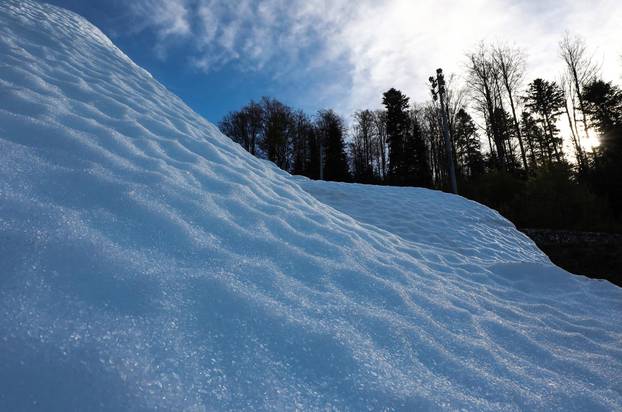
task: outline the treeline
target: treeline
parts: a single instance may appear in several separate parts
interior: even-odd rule
[[[313,179],[321,179],[340,181],[349,181],[351,177],[349,171],[346,141],[347,129],[343,119],[332,110],[320,110],[313,119],[302,111],[293,109],[275,99],[263,97],[260,102],[251,102],[240,110],[227,114],[219,124],[220,130],[252,154],[273,161],[277,166],[294,174],[307,176]]]
[[[316,179],[407,186],[418,186],[446,190],[448,186],[446,151],[442,133],[442,116],[446,116],[460,193],[497,209],[520,226],[590,230],[617,230],[622,209],[622,92],[619,86],[599,78],[598,68],[590,58],[590,53],[580,38],[567,36],[559,43],[559,53],[567,70],[558,80],[538,78],[525,82],[525,55],[522,50],[508,47],[484,45],[467,56],[466,87],[458,88],[452,78],[447,82],[445,114],[435,98],[420,104],[412,103],[404,93],[395,89],[387,90],[382,97],[383,109],[358,111],[352,115],[349,130],[342,118],[332,110],[321,110],[312,117],[274,99],[263,98],[225,116],[219,124],[220,130],[253,154],[272,161],[284,170]],[[591,151],[586,143],[597,136],[600,144]]]

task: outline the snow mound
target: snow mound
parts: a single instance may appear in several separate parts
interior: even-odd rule
[[[313,182],[291,176],[243,151],[127,58],[100,31],[74,13],[30,1],[0,0],[0,410],[410,410],[622,410],[622,291],[609,283],[573,276],[553,266],[535,246],[495,212],[461,198],[431,191]]]
[[[533,262],[546,263],[550,261],[529,238],[520,232],[508,221],[496,212],[477,203],[457,196],[420,188],[401,188],[317,181],[313,181],[303,177],[294,177],[302,187],[306,191],[322,202],[349,215],[358,221],[384,230],[413,243],[420,249],[438,249],[443,253],[456,255],[460,261],[488,265],[500,262]]]

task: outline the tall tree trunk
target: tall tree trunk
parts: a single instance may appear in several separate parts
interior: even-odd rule
[[[498,168],[505,169],[505,158],[501,139],[499,137],[494,114],[493,101],[492,102],[493,97],[490,88],[486,83],[485,87],[486,103],[490,125],[491,130],[494,142],[496,147]]]
[[[506,90],[507,88],[511,108],[514,124],[519,144],[522,159],[525,170],[528,171],[529,167],[527,162],[526,153],[523,143],[522,135],[516,113],[514,101],[510,88],[506,84]]]
[[[575,148],[577,159],[578,164],[581,170],[584,170],[585,166],[583,152],[579,142],[577,133],[573,125],[572,119],[570,115],[570,110],[568,106],[568,102],[566,100],[565,110],[567,117],[568,122],[571,132],[571,137],[573,141],[573,144]],[[576,122],[575,125],[576,127]]]
[[[582,123],[583,123],[586,140],[589,140],[589,135],[588,133],[589,129],[587,121],[586,113],[583,99],[581,95],[581,90],[578,78],[578,75],[575,67],[572,67],[573,75],[573,79],[575,83],[576,92],[579,102],[579,106],[581,111],[582,117]]]
[[[534,168],[537,168],[538,164],[536,157],[534,148],[533,139],[528,132],[525,137],[526,137],[528,148],[529,146],[530,156],[532,160],[532,164]]]
[[[550,120],[548,115],[545,115],[545,123],[548,130],[550,143],[552,144],[554,153],[557,160],[559,163],[561,160],[561,156],[559,151],[557,147],[557,143],[555,142],[555,138],[552,127],[552,124]]]

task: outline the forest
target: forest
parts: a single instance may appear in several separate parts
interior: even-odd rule
[[[392,88],[379,96],[383,109],[361,109],[352,114],[349,124],[332,109],[321,110],[311,116],[272,98],[264,97],[226,115],[218,124],[221,131],[253,154],[271,161],[288,172],[316,179],[386,185],[414,186],[449,191],[448,156],[442,133],[443,115],[447,122],[452,156],[459,194],[494,208],[521,228],[576,230],[598,232],[620,232],[622,204],[622,90],[611,79],[601,79],[599,67],[582,38],[567,34],[558,44],[557,52],[565,68],[562,74],[526,79],[527,64],[526,51],[514,47],[482,43],[477,49],[466,54],[465,73],[447,78],[444,111],[431,89],[429,102],[416,103],[399,90]]]

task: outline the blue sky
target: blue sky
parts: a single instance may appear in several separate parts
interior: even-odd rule
[[[210,121],[216,122],[226,113],[264,95],[275,97],[290,105],[312,113],[321,108],[332,107],[347,118],[354,110],[379,107],[382,92],[391,87],[400,88],[417,101],[428,99],[426,79],[440,65],[448,74],[463,72],[465,52],[474,49],[480,41],[502,42],[528,50],[528,80],[537,76],[556,80],[563,70],[556,46],[566,30],[584,37],[602,68],[604,79],[620,82],[622,71],[622,9],[616,0],[593,0],[588,7],[584,0],[471,0],[467,2],[400,0],[261,0],[47,0],[52,3],[77,12],[99,27],[131,58]]]
[[[161,26],[141,15],[150,5],[160,12],[156,2],[143,2],[145,9],[129,7],[127,1],[111,0],[52,0],[46,2],[64,7],[80,14],[96,25],[138,64],[147,70],[194,109],[211,121],[216,122],[227,112],[239,108],[250,100],[268,96],[275,97],[312,113],[320,108],[330,104],[329,93],[320,96],[317,91],[318,85],[324,83],[323,78],[341,72],[337,64],[329,69],[319,67],[312,70],[307,69],[305,50],[301,50],[296,60],[283,58],[281,63],[292,67],[265,67],[256,62],[248,62],[235,58],[214,60],[214,67],[204,67],[206,63],[194,60],[203,55],[192,35],[177,33],[163,34],[168,22]]]

